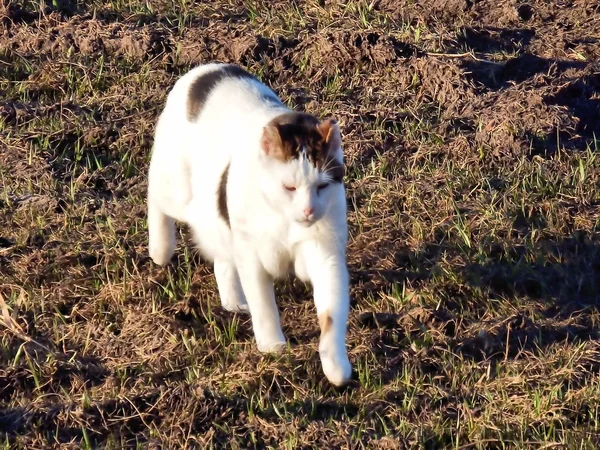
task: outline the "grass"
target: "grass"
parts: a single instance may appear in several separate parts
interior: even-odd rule
[[[135,0],[100,2],[2,2],[0,15],[5,32],[0,38],[0,358],[0,448],[475,448],[597,448],[600,441],[599,250],[600,159],[592,114],[597,103],[597,48],[588,42],[600,32],[596,19],[578,10],[532,2],[536,12],[527,24],[513,21],[510,6],[478,2],[470,9],[440,9],[435,2],[401,2],[402,8],[383,2],[148,2]],[[317,350],[318,326],[309,287],[290,278],[276,285],[289,350],[280,356],[260,355],[254,346],[249,319],[222,311],[211,269],[196,253],[183,226],[173,265],[160,269],[147,258],[146,173],[154,126],[170,86],[196,63],[216,59],[236,62],[257,74],[291,106],[340,120],[344,137],[350,235],[348,255],[353,301],[347,343],[357,382],[344,390],[331,387],[322,376]],[[566,34],[571,53],[565,54],[555,39],[558,23],[583,23]],[[514,57],[535,56],[514,67]]]

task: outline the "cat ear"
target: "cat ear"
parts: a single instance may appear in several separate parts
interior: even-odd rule
[[[281,152],[282,142],[279,130],[276,125],[267,125],[263,130],[263,134],[261,140],[261,145],[262,149],[265,154],[270,156],[275,157]]]
[[[341,147],[341,133],[339,127],[337,123],[334,119],[327,119],[319,123],[318,128],[321,135],[322,135],[330,150],[334,151]]]

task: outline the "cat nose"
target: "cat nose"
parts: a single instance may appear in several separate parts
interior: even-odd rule
[[[306,217],[307,217],[311,216],[314,212],[314,208],[308,207],[304,209],[304,213]]]

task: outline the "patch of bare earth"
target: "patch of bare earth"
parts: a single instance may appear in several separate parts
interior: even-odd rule
[[[7,448],[517,448],[597,448],[600,441],[600,311],[600,165],[597,139],[600,133],[600,5],[590,0],[551,2],[433,0],[429,1],[184,2],[0,1],[0,445]],[[184,227],[173,265],[161,269],[148,260],[144,196],[153,129],[167,93],[178,77],[196,64],[215,60],[235,62],[254,72],[295,108],[339,119],[344,133],[351,238],[348,250],[353,304],[347,341],[358,381],[348,389],[334,390],[323,378],[316,349],[319,330],[309,287],[291,279],[277,285],[290,352],[276,358],[257,353],[248,319],[221,310],[211,268],[195,254]]]

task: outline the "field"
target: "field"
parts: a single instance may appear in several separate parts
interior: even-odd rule
[[[439,449],[553,448],[596,449],[600,443],[600,4],[596,0],[549,1],[485,0],[277,1],[0,0],[0,448],[140,448]],[[239,63],[271,86],[290,107],[339,120],[345,144],[350,236],[348,251],[352,301],[347,344],[357,380],[344,389],[333,388],[322,375],[317,350],[319,330],[309,287],[292,279],[277,284],[282,323],[291,348],[280,356],[261,356],[254,345],[249,319],[221,310],[211,267],[196,254],[185,226],[172,264],[161,269],[147,257],[146,176],[155,122],[173,82],[196,64],[215,60]]]

